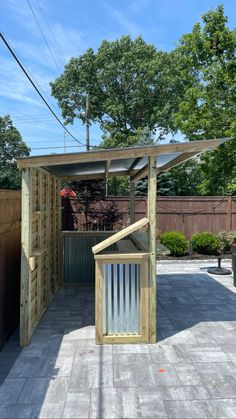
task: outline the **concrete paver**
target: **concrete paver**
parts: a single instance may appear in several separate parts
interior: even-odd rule
[[[208,263],[187,263],[159,263],[157,267],[158,297],[158,343],[150,345],[96,345],[94,341],[95,334],[94,317],[94,291],[90,289],[75,289],[63,288],[58,292],[36,330],[28,347],[21,350],[11,343],[4,348],[5,359],[9,359],[5,369],[3,352],[0,353],[0,374],[5,380],[0,388],[0,418],[180,418],[236,418],[236,290],[232,284],[232,276],[218,277],[207,274],[205,267]]]

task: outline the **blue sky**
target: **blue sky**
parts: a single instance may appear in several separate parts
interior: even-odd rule
[[[61,71],[70,57],[82,54],[90,47],[97,49],[103,39],[114,40],[125,34],[129,34],[133,37],[142,35],[145,41],[154,44],[157,48],[168,51],[174,48],[182,34],[190,32],[194,23],[200,20],[200,16],[211,8],[215,8],[218,4],[223,3],[230,27],[236,27],[236,0],[219,1],[215,0],[91,0],[84,1],[78,0],[29,0],[32,6],[55,57]],[[0,40],[0,115],[9,114],[25,141],[32,149],[31,154],[48,154],[52,152],[60,153],[64,151],[63,129],[51,115],[41,100],[10,55]],[[56,112],[60,115],[60,111],[55,100],[50,95],[49,82],[59,76],[59,72],[41,35],[27,0],[6,0],[1,2],[1,12],[0,27],[19,57],[45,94]],[[85,129],[79,121],[72,126],[68,126],[69,130],[83,143],[85,143]],[[81,151],[85,148],[77,148],[78,144],[70,137],[66,136],[67,152]],[[98,144],[101,136],[98,126],[91,126],[91,144]],[[49,27],[46,22],[44,17],[46,17]]]

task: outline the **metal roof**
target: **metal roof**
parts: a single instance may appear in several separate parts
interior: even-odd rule
[[[153,155],[157,157],[157,171],[160,172],[167,170],[176,165],[181,163],[202,152],[213,150],[230,138],[224,138],[222,139],[204,140],[181,143],[153,145],[149,146],[124,148],[120,149],[109,149],[96,151],[62,154],[56,154],[18,158],[17,163],[20,168],[35,167],[41,168],[63,178],[99,178],[111,176],[127,175],[138,179],[140,175],[144,176],[147,169],[148,157]]]

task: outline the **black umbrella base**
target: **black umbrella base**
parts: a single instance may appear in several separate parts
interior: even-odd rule
[[[218,267],[212,267],[208,269],[207,272],[215,275],[230,275],[232,273],[229,269]]]

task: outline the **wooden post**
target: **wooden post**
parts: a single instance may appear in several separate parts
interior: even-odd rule
[[[29,296],[30,290],[30,272],[29,259],[31,251],[31,221],[32,209],[31,176],[31,172],[29,168],[27,168],[22,170],[22,210],[21,233],[22,246],[21,255],[21,292],[20,315],[20,346],[27,346],[29,342],[30,332],[30,318],[29,314],[30,306]]]
[[[157,186],[156,177],[157,173],[156,166],[156,157],[150,156],[148,162],[148,212],[147,216],[149,220],[148,234],[149,250],[149,343],[156,343],[156,190]]]
[[[228,204],[227,219],[228,223],[227,221],[227,228],[229,232],[232,231],[232,195],[229,195],[228,198]]]
[[[131,182],[131,179],[130,182],[130,224],[133,224],[135,221],[135,182]]]

